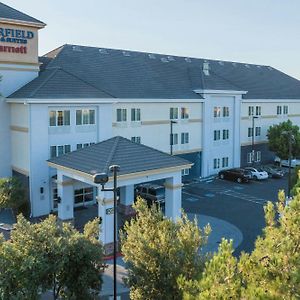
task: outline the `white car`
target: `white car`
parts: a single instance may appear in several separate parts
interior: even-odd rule
[[[251,172],[252,176],[253,179],[258,180],[263,180],[268,178],[269,177],[267,172],[262,170],[262,169],[255,167],[257,168],[251,167],[246,167],[243,169],[245,169]]]
[[[289,167],[289,160],[282,160],[278,157],[274,157],[276,158],[274,159],[275,163],[281,164],[281,166],[285,167]],[[296,168],[294,167],[300,166],[300,159],[296,159],[295,158],[291,159],[291,168]]]

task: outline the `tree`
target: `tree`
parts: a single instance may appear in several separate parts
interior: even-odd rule
[[[196,219],[191,223],[185,214],[175,222],[163,216],[162,212],[154,205],[148,209],[146,202],[139,198],[133,206],[137,213],[136,218],[125,224],[124,230],[121,234],[122,251],[125,261],[128,265],[128,278],[126,282],[130,287],[130,299],[182,299],[182,293],[177,284],[177,279],[182,273],[189,279],[195,278],[198,272],[201,272],[204,262],[204,257],[198,253],[202,246],[206,243],[208,235],[210,231],[209,225],[202,231],[197,225]]]
[[[15,177],[11,177],[9,178],[0,178],[0,208],[12,208],[16,214],[17,213],[18,213],[19,208],[21,208],[27,201],[25,190],[21,182]]]
[[[267,134],[269,145],[269,149],[274,152],[281,159],[289,159],[289,136],[288,131],[293,135],[292,144],[292,154],[294,158],[300,154],[300,136],[299,127],[295,125],[294,126],[290,120],[279,124],[271,126],[268,130]]]
[[[102,282],[101,276],[104,269],[104,265],[102,260],[103,254],[103,248],[98,239],[98,233],[99,221],[96,219],[86,225],[83,234],[74,229],[69,223],[57,224],[56,216],[50,216],[42,222],[37,224],[30,224],[24,217],[20,215],[14,230],[12,232],[10,241],[1,240],[0,247],[0,298],[5,300],[8,299],[37,299],[40,294],[47,291],[52,290],[53,295],[53,299],[63,298],[68,299],[92,299],[92,296],[100,291]]]
[[[239,259],[234,258],[232,254],[232,245],[224,240],[220,246],[218,253],[206,264],[204,272],[200,276],[200,280],[192,282],[180,277],[179,282],[184,292],[184,299],[276,299],[300,299],[300,192],[295,196],[288,206],[285,206],[285,196],[283,190],[279,194],[279,199],[276,207],[270,201],[265,207],[265,212],[266,226],[261,237],[257,239],[254,251],[250,254],[243,253]]]

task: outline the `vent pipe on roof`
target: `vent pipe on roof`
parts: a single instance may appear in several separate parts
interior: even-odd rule
[[[210,67],[209,62],[205,62],[204,60],[203,65],[203,73],[207,76],[209,76],[210,75],[209,70],[210,72]]]

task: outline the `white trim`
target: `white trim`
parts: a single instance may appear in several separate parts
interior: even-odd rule
[[[282,103],[284,101],[291,103],[298,103],[300,100],[300,99],[242,99],[242,103]]]
[[[228,90],[220,90],[204,89],[197,89],[193,91],[198,94],[217,94],[236,95],[247,94],[248,92],[249,91],[244,91]]]
[[[40,21],[38,22],[29,21],[17,20],[5,18],[0,18],[0,22],[3,23],[15,25],[20,25],[39,28],[40,29],[45,27],[46,25],[47,24]]]
[[[132,99],[110,98],[92,98],[88,99],[83,97],[84,98],[68,99],[49,99],[15,98],[7,98],[6,101],[8,103],[15,103],[38,104],[82,104],[80,105],[89,104],[93,104],[100,103],[104,104],[133,103],[200,103],[204,102],[204,99],[160,99]]]

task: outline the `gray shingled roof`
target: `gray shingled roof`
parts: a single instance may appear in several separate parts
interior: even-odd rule
[[[21,21],[27,22],[36,23],[43,26],[46,24],[34,18],[7,5],[1,2],[0,3],[0,20],[1,18],[5,19]]]
[[[92,175],[98,173],[105,173],[109,174],[109,165],[120,165],[120,175],[129,174],[146,171],[164,168],[182,166],[193,163],[179,157],[170,155],[155,149],[141,144],[134,143],[123,137],[117,136],[112,138],[85,148],[77,150],[49,160],[47,161],[58,165],[73,169]]]
[[[71,95],[76,97],[90,98],[95,96],[90,91],[90,86],[92,86],[104,95],[99,98],[113,97],[117,98],[164,99],[196,99],[202,97],[194,92],[195,89],[224,90],[249,91],[243,97],[247,99],[300,99],[300,81],[285,74],[273,68],[266,66],[211,60],[206,60],[199,58],[190,58],[138,52],[69,45],[65,45],[47,54],[48,60],[43,58],[44,65],[40,77],[45,72],[53,68],[59,68],[81,80],[89,86],[84,85]],[[58,98],[71,98],[70,92],[64,88],[74,85],[72,76],[70,76],[63,81],[52,78],[56,83],[54,88],[46,84],[39,89],[39,93],[35,93],[36,83],[39,79],[33,81],[10,96],[10,98]],[[210,73],[208,77],[203,73],[202,68],[204,62],[208,62],[210,67]],[[54,77],[60,75],[59,71]]]

